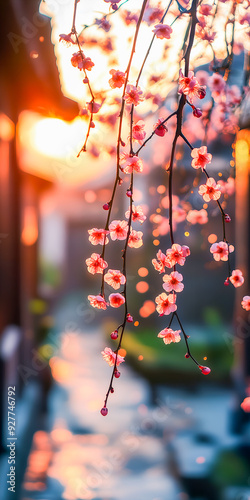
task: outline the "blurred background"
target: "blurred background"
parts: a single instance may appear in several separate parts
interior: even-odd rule
[[[125,335],[123,348],[126,362],[109,403],[109,415],[104,419],[100,414],[110,375],[110,369],[103,361],[100,353],[106,345],[111,345],[109,336],[119,320],[119,312],[113,315],[90,308],[87,298],[89,293],[97,293],[97,280],[86,273],[85,260],[93,250],[87,238],[87,229],[104,225],[103,204],[109,200],[113,181],[113,159],[108,155],[99,156],[93,147],[88,155],[75,159],[84,134],[77,101],[63,96],[51,36],[51,18],[39,13],[39,0],[13,0],[1,5],[2,41],[0,47],[2,66],[0,78],[0,270],[0,333],[1,435],[0,452],[1,498],[23,500],[124,500],[128,498],[140,500],[250,500],[249,414],[243,412],[239,405],[250,391],[250,315],[239,306],[243,296],[249,293],[249,113],[245,111],[233,149],[219,139],[213,142],[214,172],[224,180],[236,170],[236,182],[231,196],[224,196],[232,221],[227,236],[237,249],[234,267],[242,269],[246,283],[236,292],[223,284],[227,274],[223,263],[212,262],[209,248],[221,230],[221,221],[215,209],[208,224],[192,226],[180,217],[176,231],[177,237],[191,248],[191,255],[185,267],[185,290],[179,300],[181,314],[194,356],[213,369],[209,377],[203,377],[193,364],[184,358],[185,347],[182,343],[166,347],[155,336],[165,326],[155,313],[154,297],[160,292],[161,280],[150,266],[165,230],[161,210],[166,207],[165,173],[161,166],[161,137],[152,140],[153,166],[141,179],[135,193],[135,203],[143,206],[149,217],[144,225],[144,247],[131,251],[128,277],[130,309],[134,322]],[[16,475],[15,493],[8,491],[8,389],[11,385],[16,391]],[[180,154],[182,165],[175,183],[175,194],[184,195],[181,209],[200,209],[199,200],[181,191],[183,186],[192,185],[193,178],[183,157],[185,149]],[[233,65],[233,82],[237,82],[242,62],[240,55]],[[122,247],[118,243],[109,260],[119,269],[119,251]],[[123,207],[114,207],[114,218],[125,218],[126,200]],[[70,1],[49,3],[50,10],[58,11]],[[120,191],[125,195],[126,185]]]

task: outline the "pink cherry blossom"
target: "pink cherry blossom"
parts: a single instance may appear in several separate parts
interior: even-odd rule
[[[195,76],[199,82],[201,84],[199,85],[205,86],[207,85],[209,74],[208,72],[203,70],[200,70],[196,72]]]
[[[185,257],[185,258],[189,256],[191,252],[190,253],[190,248],[188,246],[184,245],[181,246],[183,257]]]
[[[131,24],[133,22],[137,23],[138,21],[138,15],[127,10],[122,10],[121,15],[121,16],[123,20],[127,26]]]
[[[105,347],[104,351],[101,352],[102,356],[103,354],[103,359],[108,363],[110,367],[114,366],[116,361],[116,366],[118,366],[123,362],[125,361],[123,357],[116,353],[112,351],[112,349],[108,347]]]
[[[177,264],[181,265],[182,266],[184,265],[186,256],[188,256],[190,253],[189,247],[178,245],[180,244],[173,244],[171,248],[172,249],[167,249],[167,252],[166,252],[168,260],[170,264],[170,268]]]
[[[204,209],[200,209],[202,210],[190,210],[187,215],[186,220],[192,224],[197,224],[195,223],[204,224],[208,222],[208,218],[207,211]]]
[[[227,88],[226,96],[227,98],[227,102],[226,104],[229,111],[230,109],[230,107],[240,104],[241,100],[241,92],[240,88],[236,85],[232,85],[232,86]]]
[[[177,307],[175,303],[176,299],[176,298],[175,294],[171,294],[167,295],[164,291],[163,293],[156,297],[155,301],[157,305],[156,309],[160,316],[161,315],[167,315],[177,310]]]
[[[91,102],[86,102],[86,106],[89,112],[94,113],[98,113],[99,109],[100,111],[101,106],[102,105],[95,102],[89,101]]]
[[[134,172],[141,173],[143,170],[143,162],[138,156],[134,155],[127,158],[124,165],[123,170],[126,173],[130,173]]]
[[[94,228],[89,230],[88,229],[89,237],[89,241],[94,245],[100,244],[103,245],[105,241],[105,244],[107,244],[109,240],[106,235],[110,232],[103,229],[100,229]]]
[[[160,24],[155,25],[153,30],[152,30],[156,37],[160,39],[170,39],[172,31],[173,31],[171,27],[169,25],[163,24],[160,23]]]
[[[248,26],[250,23],[250,12],[246,12],[241,18],[239,22],[240,22],[240,23],[242,26],[245,22]]]
[[[157,21],[161,19],[163,14],[163,10],[161,8],[157,7],[147,7],[143,17],[143,21],[147,22],[148,25],[152,24]]]
[[[243,410],[244,411],[248,413],[250,413],[250,397],[246,397],[241,404],[242,405],[240,405]]]
[[[180,334],[181,330],[177,330],[175,331],[170,328],[165,328],[157,335],[158,337],[163,339],[163,341],[165,344],[176,343],[180,342],[181,339]]]
[[[197,38],[199,38],[210,43],[211,43],[214,41],[216,34],[216,32],[211,32],[208,30],[204,29],[200,29],[200,25],[199,27],[200,22],[199,23],[197,26],[196,34]],[[198,20],[200,21],[200,19]]]
[[[204,169],[207,164],[211,163],[212,157],[211,153],[207,153],[207,146],[203,146],[199,148],[195,148],[191,151],[191,155],[193,159],[191,164],[193,168],[197,169],[199,168]]]
[[[163,137],[166,133],[168,130],[164,123],[162,123],[163,120],[159,118],[153,127],[156,135]]]
[[[89,273],[93,274],[100,273],[102,274],[104,269],[108,267],[108,266],[107,262],[102,259],[99,254],[95,253],[93,253],[90,258],[86,259],[87,269]]]
[[[128,225],[126,221],[115,220],[111,222],[109,226],[110,236],[113,241],[117,240],[123,240],[127,238]]]
[[[244,296],[242,302],[241,301],[242,308],[246,310],[247,311],[249,311],[250,309],[250,296]]]
[[[108,304],[106,302],[103,296],[99,295],[89,295],[88,298],[89,302],[90,300],[90,305],[95,308],[106,310]]]
[[[220,261],[220,260],[224,261],[228,261],[228,254],[234,251],[234,247],[232,245],[228,246],[229,245],[225,242],[221,241],[222,242],[215,243],[210,247],[210,251],[213,255],[214,260],[216,261]]]
[[[124,97],[126,104],[132,104],[135,106],[136,106],[141,103],[144,99],[143,95],[143,91],[138,87],[128,84],[126,88],[126,91]]]
[[[95,19],[95,24],[100,28],[104,30],[105,32],[109,32],[111,27],[111,25],[108,20],[104,17],[100,19],[95,18],[97,19]]]
[[[212,11],[213,6],[208,4],[203,4],[199,6],[199,13],[205,16],[207,16],[211,14],[211,9]]]
[[[142,238],[143,234],[141,231],[131,230],[129,237],[128,244],[129,247],[134,248],[138,248],[142,246],[143,244]]]
[[[155,105],[159,107],[162,103],[163,101],[162,96],[158,93],[154,94],[151,94],[152,102]]]
[[[124,304],[125,303],[125,299],[124,296],[119,293],[113,293],[109,295],[109,300],[110,304],[113,308],[117,308]]]
[[[200,93],[201,87],[199,83],[195,77],[193,71],[189,71],[188,76],[189,77],[185,77],[182,72],[182,70],[180,70],[179,75],[179,93],[187,95],[189,97],[191,104],[194,97],[200,97]],[[205,87],[203,86],[202,88],[205,93]]]
[[[82,52],[78,51],[78,52],[73,54],[71,58],[71,63],[74,67],[78,67],[78,69],[82,70],[86,70],[91,71],[91,70],[94,65],[94,64],[90,58],[88,57],[86,58]]]
[[[105,274],[104,279],[106,283],[107,283],[115,289],[117,290],[121,285],[125,284],[126,280],[125,276],[118,270],[115,270],[109,269],[107,273]]]
[[[241,287],[244,282],[244,278],[241,271],[237,269],[232,271],[232,274],[229,278],[230,281],[233,285],[236,288]]]
[[[161,205],[164,206],[162,207],[168,209],[169,207],[169,196],[165,196],[161,201]],[[173,208],[176,208],[178,205],[180,200],[178,196],[174,195],[173,196],[172,198]]]
[[[178,207],[178,206],[173,209],[173,221],[176,221],[174,222],[179,223],[185,220],[186,218],[186,209],[185,211],[182,207]]]
[[[160,250],[159,250],[156,255],[157,258],[152,260],[152,263],[156,271],[159,271],[159,273],[163,273],[165,271],[165,267],[166,267],[170,268],[171,266],[166,255]]]
[[[228,194],[230,196],[234,193],[235,189],[235,181],[233,177],[229,177],[226,182],[222,180],[219,180],[218,183],[220,186],[221,192],[224,193]]]
[[[70,34],[60,34],[59,37],[59,42],[63,42],[67,45],[73,44],[77,43],[72,39],[72,33],[68,33]]]
[[[144,214],[141,206],[140,205],[136,206],[133,205],[132,208],[132,221],[135,222],[140,222],[141,224],[145,221],[147,217]],[[128,220],[130,215],[130,210],[128,210],[129,211],[126,211],[125,216]]]
[[[196,35],[200,38],[202,34],[205,27],[206,29],[207,23],[206,17],[205,17],[201,15],[198,18],[198,22],[196,31]]]
[[[199,194],[204,197],[203,198],[205,202],[208,202],[212,200],[217,200],[220,198],[221,194],[220,187],[212,177],[211,177],[207,180],[206,184],[201,185],[199,188]]]
[[[208,85],[213,97],[215,98],[220,97],[223,92],[224,92],[226,85],[226,83],[222,76],[218,73],[214,73],[208,80]]]
[[[183,290],[184,286],[184,284],[180,282],[184,279],[183,278],[182,274],[175,271],[169,275],[165,274],[163,277],[163,281],[164,281],[163,287],[166,292],[172,292],[170,291],[180,292]]]
[[[139,120],[133,125],[132,130],[132,135],[133,139],[139,141],[139,142],[143,141],[146,135],[146,132],[144,131],[145,123],[143,120]]]
[[[118,70],[111,69],[109,72],[111,74],[111,78],[109,80],[109,84],[112,89],[117,88],[121,88],[125,82],[126,76],[126,74],[125,73]]]

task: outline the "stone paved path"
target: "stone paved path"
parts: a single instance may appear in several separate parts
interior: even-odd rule
[[[157,396],[157,405],[150,405],[150,392],[147,382],[138,376],[124,363],[121,367],[121,377],[114,381],[115,394],[111,395],[108,403],[109,415],[103,418],[100,413],[112,370],[102,359],[101,353],[106,343],[99,326],[95,327],[95,322],[76,320],[79,303],[74,297],[62,304],[56,315],[59,338],[55,339],[55,351],[50,363],[54,382],[49,394],[46,428],[35,433],[20,500],[191,500],[176,477],[176,470],[171,461],[170,449],[176,453],[180,468],[184,474],[202,476],[218,448],[223,444],[232,445],[234,438],[228,434],[228,418],[232,396],[229,390],[204,385],[193,392],[178,388],[158,387]],[[194,438],[198,434],[212,436],[213,449],[202,439]],[[85,319],[89,319],[88,310],[83,307],[81,311],[86,311]]]
[[[122,375],[119,380],[115,380],[115,393],[110,396],[108,417],[101,417],[100,412],[111,372],[110,368],[103,360],[100,352],[106,344],[100,331],[92,326],[88,330],[68,332],[64,327],[69,321],[72,311],[64,309],[61,314],[59,326],[64,333],[61,339],[61,344],[50,361],[54,383],[49,395],[48,406],[47,429],[38,431],[35,435],[23,486],[22,500],[78,500],[82,499],[91,500],[183,500],[187,498],[168,469],[167,462],[167,434],[173,432],[178,424],[178,415],[181,422],[183,420],[176,410],[176,421],[172,420],[167,408],[152,408],[149,404],[149,389],[147,383],[132,372],[128,366],[122,366]],[[162,424],[167,421],[168,432],[164,438]]]

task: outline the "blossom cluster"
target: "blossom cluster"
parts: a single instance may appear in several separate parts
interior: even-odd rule
[[[121,308],[123,320],[110,335],[112,341],[117,341],[117,348],[113,350],[107,346],[102,352],[103,358],[112,369],[111,381],[101,413],[107,415],[107,401],[109,394],[114,392],[113,378],[120,378],[119,365],[125,361],[120,352],[122,339],[127,321],[133,323],[133,318],[128,311],[127,282],[127,250],[143,246],[143,233],[135,224],[143,224],[146,219],[144,208],[134,202],[135,186],[140,176],[156,164],[161,165],[165,171],[166,181],[159,209],[148,218],[155,226],[155,234],[160,237],[168,235],[171,243],[164,244],[166,251],[158,250],[152,262],[154,268],[162,277],[163,292],[155,297],[156,309],[159,316],[170,316],[169,324],[159,332],[158,336],[166,345],[179,342],[183,336],[187,348],[186,359],[191,358],[205,376],[210,373],[210,368],[200,365],[192,355],[189,345],[189,339],[180,320],[178,306],[178,294],[184,291],[184,279],[178,266],[183,269],[190,254],[189,246],[183,244],[179,235],[176,243],[176,229],[178,224],[185,223],[190,227],[196,224],[207,224],[210,207],[216,206],[222,217],[222,236],[212,240],[210,248],[207,253],[211,260],[222,263],[226,266],[225,285],[233,285],[236,289],[244,284],[244,278],[241,269],[232,270],[231,257],[234,247],[227,241],[226,226],[232,219],[225,211],[227,197],[234,193],[234,175],[218,180],[213,167],[213,176],[208,175],[213,161],[210,146],[221,133],[226,141],[232,138],[238,129],[238,117],[235,112],[248,91],[228,82],[233,56],[243,50],[243,32],[248,34],[249,13],[246,2],[229,2],[225,0],[215,3],[206,0],[187,2],[171,2],[163,8],[163,2],[143,1],[140,11],[128,10],[121,0],[103,0],[109,12],[99,15],[77,35],[74,16],[72,32],[60,35],[60,40],[73,48],[70,65],[79,70],[87,100],[79,104],[81,120],[89,121],[85,141],[80,153],[86,151],[92,161],[115,157],[115,179],[111,197],[103,206],[107,222],[101,227],[94,227],[88,230],[89,243],[96,247],[101,246],[100,251],[93,252],[86,260],[87,269],[90,274],[100,276],[100,293],[87,296],[91,306],[98,309]],[[182,146],[189,147],[191,157],[186,156],[191,171],[196,177],[193,185],[185,191],[188,198],[193,191],[202,205],[200,209],[193,208],[188,201],[181,201],[174,191],[173,179],[176,168],[183,158]],[[115,28],[117,16],[130,33],[124,43],[130,43],[130,54],[117,54]],[[123,183],[127,183],[125,199],[130,202],[123,219],[119,219],[114,210],[115,205],[120,198],[119,187]],[[142,24],[147,45],[140,69],[134,58]],[[108,253],[113,245],[122,245],[121,265],[111,265]],[[98,47],[107,70],[104,78],[98,78],[98,65],[95,56]],[[141,151],[151,141],[155,159],[146,163],[141,156]],[[199,62],[204,58],[211,61],[209,72],[196,67],[195,56]],[[218,48],[222,27],[221,18],[226,19],[223,47]],[[103,131],[105,126],[109,134],[100,134],[98,140],[92,140],[92,129]],[[247,312],[250,308],[250,298],[246,294],[240,303]],[[157,44],[158,60],[149,57],[153,44]],[[172,322],[177,322],[179,329],[172,329]],[[186,38],[181,41],[180,33],[186,33]],[[115,136],[116,147],[109,140]],[[75,15],[78,1],[75,0]],[[95,27],[95,36],[91,36]]]

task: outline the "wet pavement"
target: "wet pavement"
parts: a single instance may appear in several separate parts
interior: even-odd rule
[[[58,315],[58,328],[63,332],[51,359],[50,364],[53,377],[53,384],[48,396],[46,417],[44,427],[35,433],[23,484],[21,500],[126,500],[186,500],[190,499],[177,477],[176,470],[172,460],[173,442],[178,453],[178,446],[186,448],[184,462],[198,469],[204,467],[204,462],[210,459],[211,451],[210,447],[194,448],[190,455],[190,441],[185,442],[185,436],[191,435],[199,429],[203,432],[213,434],[217,447],[222,440],[227,439],[227,419],[231,398],[230,391],[215,389],[199,390],[192,394],[183,390],[164,387],[159,387],[156,404],[152,405],[150,401],[151,393],[147,382],[132,371],[129,366],[121,366],[122,375],[114,384],[115,392],[108,401],[109,413],[107,417],[101,416],[100,412],[109,382],[111,369],[102,359],[101,352],[106,344],[100,328],[92,325],[68,329],[75,310],[70,303],[62,308]],[[213,417],[211,420],[211,403],[214,399],[213,408]]]

